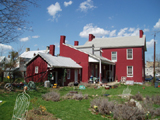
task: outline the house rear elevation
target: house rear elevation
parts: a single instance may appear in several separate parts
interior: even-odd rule
[[[144,81],[145,77],[145,60],[146,42],[146,38],[141,29],[139,32],[139,36],[118,37],[108,38],[95,38],[95,36],[91,34],[89,34],[89,40],[83,45],[78,45],[79,41],[75,41],[74,46],[69,45],[65,44],[65,36],[61,36],[60,45],[60,56],[70,57],[80,65],[82,66],[82,81],[86,83],[90,76],[97,77],[99,77],[99,80],[103,82],[103,80],[108,82],[116,80],[120,81],[125,76],[126,80],[133,81],[138,83],[142,83]]]

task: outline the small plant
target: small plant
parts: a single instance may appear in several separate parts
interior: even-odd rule
[[[82,100],[83,99],[83,95],[80,93],[78,94],[74,94],[72,98],[73,99],[78,100]]]
[[[47,101],[55,101],[55,102],[60,100],[60,94],[56,92],[52,91],[48,93],[42,95],[42,98],[46,100]]]
[[[39,109],[42,115],[43,114],[44,114],[46,110],[46,107],[41,105],[40,104]]]
[[[147,111],[145,118],[146,119],[151,119],[151,115],[149,111]]]

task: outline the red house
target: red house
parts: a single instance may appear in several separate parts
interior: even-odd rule
[[[98,77],[100,81],[104,82],[108,82],[113,81],[116,79],[119,81],[124,77],[129,81],[133,81],[137,83],[141,83],[144,81],[145,77],[145,59],[146,43],[146,39],[144,34],[143,36],[143,32],[141,29],[139,32],[139,36],[120,37],[108,38],[95,38],[95,36],[91,34],[89,35],[89,39],[84,45],[78,46],[78,41],[74,41],[74,46],[66,44],[65,43],[65,36],[61,36],[60,41],[60,56],[68,57],[72,59],[81,66],[82,66],[82,82],[86,82],[89,80],[90,76]]]
[[[80,82],[81,76],[81,69],[82,67],[75,62],[75,61],[70,58],[59,56],[54,56],[55,47],[54,45],[50,45],[50,54],[46,53],[39,53],[36,55],[25,64],[27,67],[27,71],[26,69],[27,74],[26,78],[26,82],[32,81],[37,82],[43,82],[47,80],[48,80],[48,74],[51,74],[53,79],[52,84],[56,83],[61,86],[68,85],[69,82]]]

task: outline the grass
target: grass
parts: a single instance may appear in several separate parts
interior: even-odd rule
[[[69,92],[69,91],[73,91],[73,87],[64,87],[60,89],[45,88],[39,85],[38,84],[37,91],[27,91],[27,92],[30,96],[30,97],[32,100],[35,96],[37,99],[37,103],[46,107],[47,111],[53,114],[55,117],[60,118],[63,120],[82,120],[80,119],[89,120],[100,120],[107,119],[100,116],[102,115],[96,115],[92,114],[89,110],[90,106],[90,102],[96,97],[91,96],[94,95],[98,94],[98,97],[103,96],[103,94],[110,94],[108,97],[110,101],[115,100],[119,102],[119,103],[123,103],[125,100],[117,96],[117,95],[122,94],[123,90],[128,87],[124,85],[122,85],[117,88],[106,90],[104,88],[94,89],[93,87],[87,88],[84,90],[75,90],[79,92],[81,92],[84,96],[84,94],[88,94],[90,99],[78,101],[76,100],[62,100],[62,98],[59,102],[47,101],[43,100],[41,96],[41,95],[46,93],[52,90],[56,90],[55,91],[60,93],[61,96],[63,96]],[[0,106],[0,120],[10,120],[12,116],[13,112],[14,105],[15,103],[16,97],[21,91],[8,92],[4,92],[4,90],[2,89],[0,89],[0,100],[5,101],[5,103],[1,105]],[[144,86],[139,85],[135,85],[133,86],[129,86],[129,87],[131,90],[131,94],[134,95],[138,93],[138,92],[143,95],[143,97],[147,96],[147,95],[151,96],[154,95],[160,95],[160,88],[155,88],[152,86],[145,86],[145,89],[141,88]],[[32,109],[32,105],[31,103],[29,109]],[[155,105],[155,107],[160,107],[159,105]]]

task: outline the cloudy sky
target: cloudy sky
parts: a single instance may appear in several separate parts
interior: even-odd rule
[[[17,50],[22,49],[21,52],[25,51],[25,48],[30,48],[30,50],[44,50],[48,46],[52,44],[56,45],[56,49],[55,54],[59,54],[59,47],[60,35],[66,35],[67,44],[73,45],[75,40],[79,41],[79,44],[82,45],[88,40],[88,34],[92,33],[97,37],[112,37],[135,36],[139,36],[139,30],[143,30],[146,36],[147,48],[146,56],[146,60],[152,60],[153,54],[153,47],[154,37],[153,35],[154,31],[160,31],[160,0],[70,0],[66,1],[60,0],[40,0],[36,3],[40,5],[37,8],[33,6],[29,7],[29,14],[30,16],[26,18],[30,23],[31,29],[33,29],[33,32],[29,31],[24,32],[24,34],[19,37],[16,43],[13,43],[5,45],[0,44],[1,52],[3,48],[3,55],[7,56],[7,52],[12,49]],[[157,33],[156,38],[156,52],[160,53],[160,37],[160,33]]]

